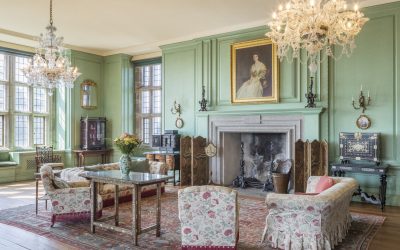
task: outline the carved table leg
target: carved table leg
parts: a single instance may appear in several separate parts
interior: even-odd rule
[[[160,230],[161,212],[161,183],[157,183],[157,205],[156,214],[156,237],[160,237]]]
[[[380,194],[381,206],[381,210],[383,210],[385,206],[386,200],[386,189],[387,185],[386,176],[387,178],[386,174],[382,174],[384,175],[380,175],[380,190],[379,188]]]
[[[115,219],[114,223],[115,221],[115,226],[118,226],[119,224],[119,186],[117,185],[115,185],[115,191],[114,204],[115,216],[114,221]]]
[[[37,216],[38,212],[38,197],[39,199],[38,195],[39,189],[38,191],[39,187],[39,181],[37,177],[36,179],[36,194],[35,199],[36,213]]]
[[[94,233],[95,233],[95,227],[93,223],[95,222],[95,218],[97,211],[97,184],[93,179],[91,182],[91,232]]]

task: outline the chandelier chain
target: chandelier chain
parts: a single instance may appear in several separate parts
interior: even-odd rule
[[[50,0],[50,25],[53,26],[53,11],[52,4],[52,0]]]

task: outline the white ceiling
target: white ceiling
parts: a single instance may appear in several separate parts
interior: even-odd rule
[[[282,0],[53,0],[54,25],[58,28],[58,35],[64,36],[67,47],[100,55],[107,55],[122,53],[137,55],[154,52],[159,50],[158,46],[204,36],[258,26],[265,25],[272,12]],[[45,27],[49,22],[49,0],[0,0],[0,41],[35,47],[34,37],[45,31]],[[359,0],[360,6],[367,6],[390,2],[394,0]],[[354,3],[354,0],[348,0],[349,3]]]

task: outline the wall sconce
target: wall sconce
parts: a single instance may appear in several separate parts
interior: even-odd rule
[[[313,91],[314,77],[311,77],[311,81],[309,86],[308,91],[305,95],[305,96],[307,100],[307,106],[306,104],[305,108],[314,108],[316,107],[315,100],[317,96],[316,94],[311,91]]]
[[[172,108],[171,109],[171,113],[175,115],[176,113],[177,115],[177,117],[175,122],[175,126],[178,128],[182,128],[184,125],[183,119],[180,116],[182,112],[181,111],[181,105],[176,102],[176,100],[175,100]]]
[[[358,103],[358,108],[355,104],[355,101],[353,96],[352,99],[352,105],[354,109],[359,110],[357,109],[362,109],[362,113],[364,113],[367,108],[367,106],[369,106],[371,100],[369,91],[368,90],[368,94],[367,98],[365,97],[363,93],[363,88],[361,84],[360,96],[359,94]]]
[[[200,106],[200,110],[198,111],[207,111],[207,104],[208,102],[205,98],[205,87],[206,86],[202,85],[202,97],[201,101],[199,101]]]

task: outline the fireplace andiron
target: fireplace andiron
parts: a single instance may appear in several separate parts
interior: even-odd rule
[[[244,144],[242,141],[240,146],[241,148],[240,169],[240,175],[235,178],[232,183],[233,186],[243,188],[252,187],[261,189],[262,187],[264,191],[274,190],[273,189],[272,180],[267,180],[267,182],[263,183],[255,178],[251,177],[245,177],[244,164],[245,166],[244,157],[244,149],[243,151]],[[272,165],[270,169],[270,175],[271,173],[272,169]]]

